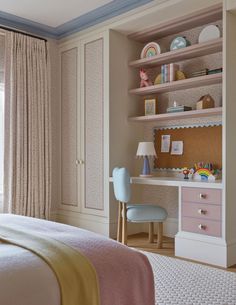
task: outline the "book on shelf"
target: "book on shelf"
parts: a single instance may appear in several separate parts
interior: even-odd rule
[[[179,65],[172,63],[170,64],[166,64],[161,66],[161,83],[165,83],[175,81],[176,79],[176,73],[179,69]]]
[[[223,68],[219,68],[217,69],[213,69],[208,71],[208,75],[212,74],[221,73],[223,72]]]
[[[198,71],[192,72],[191,77],[196,77],[203,76],[208,74],[208,69],[203,69]]]
[[[178,112],[188,111],[192,110],[192,107],[181,105],[177,106],[174,106],[167,108],[167,113],[171,113]]]
[[[222,68],[218,68],[216,69],[211,69],[213,70],[205,69],[204,69],[197,71],[191,73],[191,77],[197,77],[201,76],[210,75],[218,73],[222,73],[223,69]]]

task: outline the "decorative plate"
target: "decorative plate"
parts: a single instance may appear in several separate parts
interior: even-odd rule
[[[201,43],[211,40],[215,39],[220,38],[220,34],[221,35],[219,27],[215,25],[208,25],[210,26],[206,26],[201,32],[198,39],[198,42]]]
[[[148,58],[161,54],[161,49],[159,44],[155,42],[151,42],[147,44],[143,49],[141,53],[141,58]]]
[[[171,43],[170,49],[171,51],[187,47],[189,45],[190,45],[189,41],[184,37],[180,36],[175,38],[174,39]]]

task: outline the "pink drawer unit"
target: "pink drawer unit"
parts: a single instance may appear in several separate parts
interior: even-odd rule
[[[217,237],[221,237],[221,222],[210,220],[205,220],[194,218],[186,217],[182,217],[182,230],[184,231],[201,234]]]
[[[195,187],[197,188],[183,187],[182,190],[182,202],[204,203],[208,203],[212,204],[221,205],[222,199],[221,189],[215,189],[201,188]]]
[[[221,221],[221,207],[220,205],[204,204],[187,202],[183,202],[182,205],[182,215],[185,217],[191,217],[198,218],[203,220],[207,219],[212,220]]]

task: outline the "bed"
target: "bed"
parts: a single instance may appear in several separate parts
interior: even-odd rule
[[[154,305],[154,280],[151,266],[146,256],[121,244],[100,235],[74,227],[53,222],[26,217],[7,214],[0,214],[0,304],[9,305],[88,305],[79,300],[75,304],[62,302],[62,294],[61,285],[55,272],[44,259],[30,250],[27,247],[16,245],[15,236],[20,236],[27,234],[47,240],[53,240],[65,247],[72,249],[82,255],[84,259],[88,260],[96,272],[99,294],[99,301],[95,304],[106,305]],[[68,296],[73,293],[72,289],[73,285],[67,279],[66,283]],[[10,229],[17,233],[14,236],[8,235]],[[86,284],[86,271],[83,275]],[[62,266],[65,265],[63,260]]]

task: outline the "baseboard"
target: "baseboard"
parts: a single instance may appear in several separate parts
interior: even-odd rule
[[[232,243],[230,243],[227,248],[227,266],[228,264],[227,268],[228,267],[232,266],[236,264],[236,242]]]
[[[109,221],[109,218],[75,212],[63,210],[60,210],[51,214],[51,218],[52,220],[67,224],[89,230],[90,231],[108,236],[112,238],[116,238],[117,230],[117,221]],[[163,232],[164,236],[173,237],[175,236],[178,230],[178,220],[174,218],[168,218],[164,223],[164,228]],[[136,223],[128,223],[127,229],[128,235],[136,234],[142,232],[148,232],[148,224]]]
[[[174,238],[178,231],[178,220],[175,218],[166,218],[168,219],[164,222],[163,231],[163,235],[169,237]],[[142,232],[148,232],[148,225],[146,222],[145,224],[139,223],[128,223],[127,229],[128,235],[136,234]],[[112,222],[114,223],[110,223],[110,237],[115,238],[116,236],[117,226],[117,222]],[[157,229],[155,225],[155,233],[157,233]]]
[[[109,228],[110,224],[107,218],[105,217],[98,216],[69,211],[63,210],[59,210],[56,215],[56,221],[59,222],[70,225],[78,227],[100,234],[107,236],[109,236]]]
[[[127,234],[130,235],[137,234],[141,232],[145,232],[146,229],[145,228],[144,224],[140,223],[128,223],[127,226]],[[110,237],[112,238],[116,238],[117,234],[117,222],[112,222],[114,223],[110,223]]]
[[[175,255],[180,257],[198,261],[199,262],[205,263],[222,267],[226,268],[229,265],[227,261],[227,247],[225,242],[221,239],[212,238],[212,243],[208,237],[209,241],[204,240],[204,238],[200,239],[196,238],[195,239],[191,238],[191,233],[188,238],[188,235],[181,232],[175,237]]]
[[[50,221],[57,221],[57,211],[51,211],[50,214]]]

